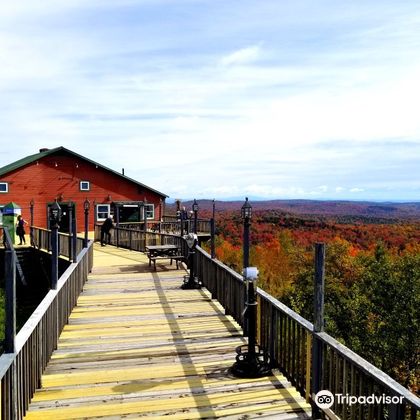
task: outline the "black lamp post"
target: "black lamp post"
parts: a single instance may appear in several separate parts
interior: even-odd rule
[[[176,217],[177,223],[181,224],[180,225],[180,235],[183,236],[183,215],[181,211],[182,210],[177,210],[176,213]]]
[[[73,242],[73,222],[72,224],[73,216],[73,204],[71,201],[68,205],[68,222],[69,226],[68,231],[69,235],[68,239],[69,243],[69,259],[72,260],[74,259],[74,255],[72,255],[73,249],[72,240]]]
[[[62,214],[61,207],[56,200],[50,207],[50,216],[51,238],[52,261],[51,268],[51,288],[56,290],[58,279],[58,233],[59,223],[61,219]]]
[[[239,346],[236,350],[237,354],[236,361],[231,370],[234,375],[239,377],[252,378],[267,376],[271,374],[268,357],[256,343],[256,331],[257,305],[256,294],[258,274],[258,269],[255,267],[249,267],[249,242],[250,220],[252,216],[252,208],[247,197],[245,202],[241,209],[241,216],[244,224],[243,247],[243,260],[244,264],[243,273],[244,280],[246,287],[245,318],[245,323],[248,327],[248,345]]]
[[[188,246],[188,251],[189,267],[190,271],[189,275],[184,276],[184,282],[181,288],[184,289],[197,289],[201,288],[201,284],[198,279],[195,275],[195,248],[197,244],[197,235],[193,233],[188,233],[190,234],[184,236]]]
[[[34,201],[33,197],[30,201],[30,241],[32,246],[34,246],[33,230],[34,214]]]
[[[211,258],[214,259],[215,257],[215,199],[213,199],[212,212],[211,227],[210,225],[211,231]]]
[[[197,227],[198,213],[199,207],[197,202],[195,198],[192,206],[192,210],[194,213],[194,233],[197,234]]]
[[[84,247],[87,248],[88,244],[88,235],[89,215],[90,205],[90,201],[86,198],[84,202],[84,206],[85,224],[85,230],[84,243]]]
[[[163,202],[161,198],[159,201],[159,232],[160,234],[162,230],[163,212]]]
[[[192,225],[192,221],[194,213],[192,209],[191,211],[190,209],[188,217],[187,230],[187,234],[189,233],[193,233]]]
[[[30,220],[31,226],[33,225],[34,211],[34,199],[31,199],[30,204]]]
[[[252,215],[252,207],[249,202],[247,196],[245,202],[241,209],[241,217],[243,221],[244,225],[243,236],[243,267],[245,268],[249,267],[249,240],[250,226],[250,222]]]

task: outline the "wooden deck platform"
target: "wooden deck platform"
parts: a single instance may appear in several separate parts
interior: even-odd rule
[[[42,378],[42,387],[35,394],[25,418],[49,420],[92,418],[109,419],[126,419],[150,417],[157,419],[191,419],[212,418],[245,419],[257,418],[288,419],[310,419],[310,407],[280,373],[262,379],[240,379],[230,376],[229,369],[235,359],[235,348],[244,342],[240,328],[233,319],[225,315],[219,303],[211,299],[206,290],[181,290],[183,271],[169,265],[158,265],[157,272],[151,272],[145,255],[108,246],[104,248],[96,247],[94,253],[94,268],[68,324],[61,334],[58,346]]]

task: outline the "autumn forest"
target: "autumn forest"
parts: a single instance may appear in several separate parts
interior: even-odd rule
[[[275,209],[264,208],[253,212],[251,231],[251,265],[258,266],[260,273],[259,286],[312,322],[313,307],[314,247],[315,242],[324,242],[326,246],[326,292],[325,301],[326,331],[341,342],[378,367],[415,393],[419,393],[420,361],[420,219],[416,217],[396,218],[367,217],[341,214],[333,215],[315,215],[301,214]],[[217,211],[216,257],[238,272],[242,270],[242,223],[239,209],[224,209]],[[202,217],[210,214],[207,208]]]

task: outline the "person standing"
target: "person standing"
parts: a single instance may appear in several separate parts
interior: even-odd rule
[[[18,215],[17,219],[16,232],[19,237],[20,240],[19,245],[21,245],[26,244],[25,235],[25,230],[24,226],[28,224],[29,223],[25,221],[21,215]]]
[[[106,220],[103,223],[101,227],[101,246],[105,246],[104,239],[109,245],[111,241],[111,237],[110,230],[114,227],[113,224],[113,220],[111,216],[108,216]],[[105,238],[106,235],[106,240]]]

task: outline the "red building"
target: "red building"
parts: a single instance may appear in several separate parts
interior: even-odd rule
[[[80,155],[63,147],[51,149],[40,149],[39,153],[23,158],[0,169],[0,210],[6,204],[14,202],[21,207],[23,218],[29,221],[31,201],[33,205],[34,226],[49,227],[49,208],[56,200],[62,209],[63,215],[60,225],[62,231],[68,231],[69,221],[69,205],[72,214],[76,219],[78,231],[82,231],[84,227],[84,203],[86,199],[90,201],[89,230],[93,230],[93,224],[97,222],[101,223],[110,214],[119,218],[119,222],[137,222],[142,221],[145,213],[148,220],[160,220],[162,216],[166,195],[128,177]]]

